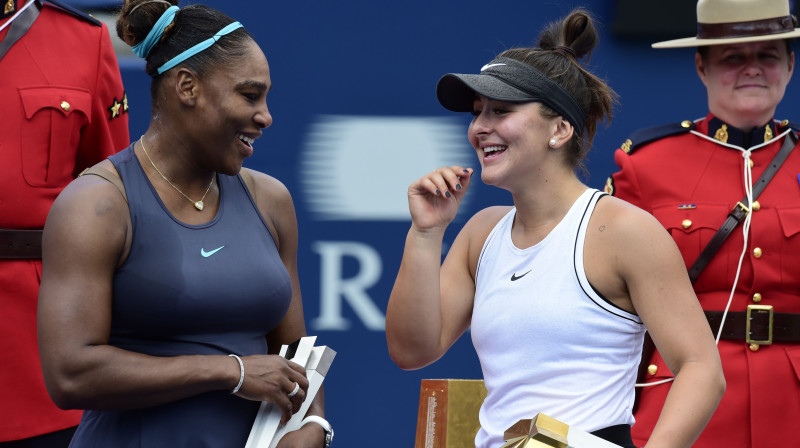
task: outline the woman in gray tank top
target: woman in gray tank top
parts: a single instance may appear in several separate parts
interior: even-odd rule
[[[57,199],[45,227],[42,285],[39,306],[39,339],[45,380],[51,397],[60,408],[86,409],[71,446],[146,446],[243,447],[262,401],[272,402],[282,413],[282,424],[300,409],[309,386],[304,369],[277,354],[281,347],[306,335],[296,262],[297,226],[292,197],[282,182],[264,174],[251,171],[252,195],[240,173],[243,161],[254,152],[253,143],[272,122],[265,98],[271,86],[269,65],[261,49],[240,24],[224,14],[199,4],[179,9],[176,0],[126,0],[117,23],[117,33],[146,63],[145,71],[153,78],[151,89],[153,114],[146,133],[130,146],[98,165],[123,184],[120,188],[97,176],[83,176],[72,182]],[[324,417],[322,392],[310,404],[303,426],[281,439],[281,446],[325,446],[333,434]]]

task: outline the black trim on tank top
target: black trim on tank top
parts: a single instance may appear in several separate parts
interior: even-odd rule
[[[577,270],[577,249],[579,238],[578,236],[585,220],[590,218],[587,214],[591,206],[595,196],[597,196],[597,200],[594,205],[593,211],[601,199],[609,194],[596,190],[592,195],[585,208],[578,227],[578,233],[575,237],[575,243],[573,249],[573,269],[579,286],[589,300],[597,304],[596,300],[584,288]],[[635,315],[635,313],[631,313],[621,308],[610,301],[597,291],[595,287],[589,281],[587,276],[587,282],[595,294],[614,308],[624,313]],[[610,314],[633,322],[640,325],[641,323],[622,314],[616,313],[598,304],[598,306]],[[585,266],[584,271],[585,274]]]

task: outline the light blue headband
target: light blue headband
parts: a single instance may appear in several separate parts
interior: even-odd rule
[[[144,40],[138,44],[132,47],[133,52],[140,58],[146,58],[152,49],[161,38],[165,29],[173,20],[179,9],[179,6],[170,6],[161,16],[150,31]]]
[[[177,6],[170,6],[161,16],[154,25],[144,40],[131,48],[138,57],[146,58],[152,49],[161,38],[165,29],[173,20],[180,8]],[[238,22],[233,22],[223,28],[213,36],[195,45],[169,60],[156,70],[159,75],[211,46],[223,36],[243,26]]]
[[[237,22],[233,22],[220,30],[213,36],[195,45],[174,57],[157,69],[159,75],[166,71],[174,67],[187,59],[208,48],[218,41],[221,37],[230,33],[237,29],[242,27],[241,23]]]

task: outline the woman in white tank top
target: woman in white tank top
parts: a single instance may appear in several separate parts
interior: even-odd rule
[[[541,33],[538,47],[506,50],[475,74],[447,74],[437,83],[437,98],[446,109],[474,114],[467,134],[481,165],[481,180],[512,193],[514,206],[489,207],[475,214],[461,230],[441,263],[443,235],[471,184],[472,168],[454,166],[437,169],[411,184],[408,193],[412,224],[407,236],[403,258],[388,305],[386,327],[389,353],[402,369],[417,369],[437,361],[468,328],[480,360],[488,395],[481,408],[476,446],[496,448],[503,444],[503,432],[520,419],[531,418],[540,412],[624,446],[633,447],[630,437],[635,380],[645,326],[675,374],[674,384],[647,447],[688,447],[697,438],[722,397],[725,384],[712,334],[692,289],[681,255],[667,232],[652,216],[626,203],[588,188],[576,176],[600,120],[610,119],[616,93],[577,63],[595,47],[597,36],[590,14],[579,8]]]

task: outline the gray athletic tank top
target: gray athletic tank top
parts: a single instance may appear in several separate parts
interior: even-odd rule
[[[114,275],[110,344],[123,349],[156,356],[171,356],[197,354],[240,355],[265,354],[267,350],[266,336],[283,318],[289,306],[292,292],[291,279],[280,258],[274,240],[240,176],[217,175],[220,192],[220,205],[216,216],[211,222],[201,225],[188,225],[177,220],[167,209],[148,180],[131,146],[110,158],[122,178],[127,193],[133,229],[130,256]],[[160,406],[128,411],[86,411],[71,446],[113,446],[118,447],[165,446],[224,447],[243,446],[260,403],[233,396],[227,390],[208,393]]]

